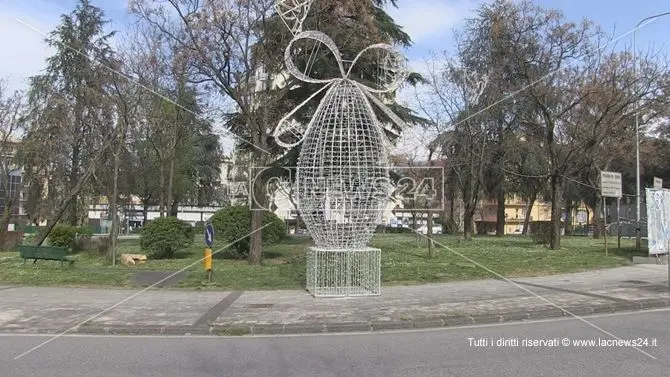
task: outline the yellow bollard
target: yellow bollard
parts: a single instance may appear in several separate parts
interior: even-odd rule
[[[204,267],[207,273],[208,277],[208,281],[211,282],[212,270],[212,250],[211,248],[207,248],[205,249],[204,262]]]

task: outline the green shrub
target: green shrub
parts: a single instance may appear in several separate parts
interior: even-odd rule
[[[48,236],[48,243],[53,246],[69,248],[74,252],[79,252],[90,247],[90,240],[93,233],[91,229],[87,227],[76,227],[69,225],[57,225],[53,227]]]
[[[75,244],[78,228],[73,226],[67,225],[55,225],[49,233],[48,238],[49,244],[54,246],[68,248],[73,248],[74,244]]]
[[[24,233],[16,231],[7,231],[2,234],[0,238],[0,250],[5,251],[16,251],[18,246],[22,245],[24,242]]]
[[[529,230],[530,230],[533,242],[537,244],[549,244],[552,228],[552,221],[534,221],[529,223]]]
[[[102,236],[104,237],[99,237],[97,240],[97,251],[99,255],[106,255],[109,250],[109,248],[111,244],[111,238],[108,236]]]
[[[204,238],[205,227],[205,223],[200,221],[197,221],[193,229],[196,235],[203,235]]]
[[[196,233],[194,227],[188,223],[184,221],[182,221],[183,225],[183,233],[185,237],[189,240],[191,244],[194,242]]]
[[[75,240],[72,246],[73,253],[80,252],[86,250],[90,250],[94,247],[91,241],[91,238],[93,234],[93,230],[88,227],[80,227],[76,229]]]
[[[147,253],[147,257],[153,259],[172,258],[176,252],[189,246],[193,243],[194,234],[191,226],[180,220],[175,217],[162,217],[152,221],[145,226],[140,234],[140,248]]]
[[[25,245],[35,245],[36,243],[37,234],[29,233],[25,233],[24,235],[22,244]]]
[[[248,206],[239,205],[237,206],[231,206],[218,211],[212,216],[211,222],[214,229],[214,238],[219,241],[221,246],[234,243],[231,248],[235,257],[241,258],[245,258],[249,255],[250,247],[250,238],[252,213]],[[286,234],[286,227],[284,221],[279,218],[272,212],[266,211],[263,214],[262,225],[268,225],[261,230],[262,234],[263,242],[269,244],[279,242]]]

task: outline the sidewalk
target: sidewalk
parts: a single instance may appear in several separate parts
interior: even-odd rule
[[[503,280],[487,280],[398,287],[383,287],[382,296],[353,298],[314,298],[304,291],[284,291],[210,292],[156,289],[144,292],[130,299],[139,290],[12,287],[0,285],[0,332],[43,333],[57,333],[68,330],[126,299],[123,303],[70,331],[74,333],[145,334],[204,334],[227,335],[362,331],[436,327],[548,318],[571,315],[548,303],[553,303],[576,315],[583,315],[669,306],[666,265],[637,265],[605,270],[513,280],[529,292]]]

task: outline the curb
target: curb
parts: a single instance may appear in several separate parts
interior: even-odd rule
[[[578,316],[585,315],[624,312],[670,307],[670,300],[666,298],[653,298],[630,301],[625,301],[589,306],[567,306],[564,311],[557,308],[540,308],[536,310],[507,312],[494,314],[446,314],[439,316],[412,319],[369,322],[348,322],[325,324],[251,324],[231,325],[219,324],[199,326],[182,325],[170,326],[149,325],[145,326],[102,326],[94,324],[90,325],[86,324],[71,330],[67,334],[118,335],[163,335],[178,336],[201,335],[224,336],[265,335],[371,332],[394,330],[424,329],[515,322],[520,322],[571,316],[568,312]],[[0,332],[14,333],[51,334],[63,332],[70,329],[13,328],[0,328]]]

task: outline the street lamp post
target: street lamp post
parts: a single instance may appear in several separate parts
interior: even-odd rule
[[[636,141],[636,249],[639,251],[641,247],[641,233],[640,222],[641,218],[640,201],[641,192],[640,177],[640,149],[639,126],[639,101],[634,102],[636,106],[635,117]],[[637,79],[637,61],[636,38],[637,29],[645,22],[654,19],[664,16],[670,15],[670,11],[650,16],[643,19],[638,22],[633,31],[633,46],[634,74]]]

